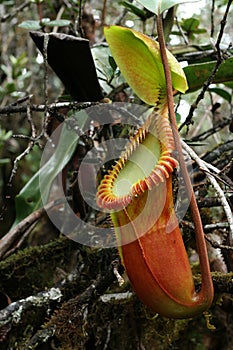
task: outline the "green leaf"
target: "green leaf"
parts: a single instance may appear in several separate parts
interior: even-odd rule
[[[198,19],[194,18],[189,18],[187,19],[186,19],[181,22],[181,26],[183,30],[188,37],[193,37],[193,34],[198,34],[205,33],[206,31],[205,29],[201,28],[199,28],[200,22]]]
[[[177,124],[179,124],[181,120],[181,115],[180,114],[176,112],[176,120]]]
[[[42,207],[48,199],[52,183],[57,176],[63,169],[71,158],[73,153],[76,148],[79,137],[78,133],[68,127],[68,123],[63,123],[59,142],[53,154],[50,158],[38,171],[23,188],[16,197],[16,218],[13,226],[17,225],[17,224],[34,211]],[[88,119],[88,116],[85,111],[78,111],[74,115],[77,119],[77,124],[81,130],[85,125]]]
[[[200,21],[198,19],[194,18],[187,18],[189,19],[185,19],[181,22],[181,26],[183,30],[187,32],[191,32],[195,31],[198,27],[200,23]]]
[[[5,87],[5,90],[7,94],[9,94],[16,91],[16,86],[14,82],[9,82],[11,83],[7,83]]]
[[[231,103],[232,97],[232,95],[228,92],[225,90],[221,88],[217,88],[217,87],[215,88],[209,88],[209,91],[217,94],[227,101],[227,102]]]
[[[184,68],[184,71],[188,82],[189,88],[188,92],[196,91],[197,90],[203,87],[203,85],[205,82],[209,77],[216,63],[216,62],[212,61],[210,62],[202,63],[198,64],[190,65]],[[223,62],[220,66],[217,73],[213,79],[213,83],[224,83],[228,82],[233,81],[233,57],[231,57]]]
[[[181,3],[194,2],[199,0],[135,0],[138,2],[142,5],[147,9],[152,12],[156,14],[158,14],[158,8],[160,4],[160,11],[161,13],[166,10],[167,10],[172,7]]]
[[[52,20],[54,21],[50,21],[49,23],[46,23],[46,26],[51,27],[60,27],[69,26],[71,22],[72,21],[66,20]]]
[[[0,126],[0,147],[1,145],[1,144],[5,142],[12,136],[13,132],[11,130],[7,131],[4,128],[3,130]]]
[[[113,57],[111,56],[108,57],[109,63],[113,71],[114,73],[117,68],[117,65]]]
[[[144,21],[149,18],[153,16],[153,13],[147,11],[139,8],[127,1],[121,1],[120,4],[124,6],[126,8],[132,13],[139,17],[142,21]]]
[[[119,69],[116,69],[116,63],[112,55],[108,46],[99,45],[97,46],[92,47],[91,51],[93,56],[96,68],[99,81],[102,88],[105,93],[107,94],[111,93],[112,89],[112,85],[113,86],[115,87],[124,82],[122,75],[120,75]],[[109,82],[111,82],[110,86]]]
[[[224,82],[224,85],[228,87],[229,88],[233,89],[233,81],[231,82]]]
[[[19,28],[21,28],[29,30],[37,30],[41,29],[41,25],[40,21],[32,20],[28,20],[26,21],[25,21],[18,25]]]
[[[127,82],[138,96],[145,102],[150,105],[154,105],[158,102],[162,95],[165,95],[166,85],[163,66],[160,54],[159,43],[145,35],[128,28],[116,26],[111,26],[106,28],[105,29],[105,35],[111,51],[116,62]],[[168,51],[167,52],[168,60],[170,65],[173,85],[174,89],[184,93],[187,89],[187,82],[183,71],[174,56]]]

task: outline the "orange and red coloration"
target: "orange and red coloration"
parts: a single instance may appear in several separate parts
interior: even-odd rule
[[[211,305],[213,295],[202,288],[198,294],[195,290],[191,269],[174,209],[172,187],[172,172],[177,165],[177,162],[172,155],[174,148],[174,141],[172,132],[169,122],[166,104],[154,110],[144,125],[129,142],[128,146],[118,162],[103,179],[98,189],[97,200],[98,206],[109,210],[114,226],[120,255],[130,281],[135,291],[141,300],[154,311],[166,317],[175,318],[189,318],[201,313]]]

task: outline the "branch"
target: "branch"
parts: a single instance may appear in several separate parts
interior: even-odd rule
[[[77,289],[78,284],[80,284],[80,275],[85,265],[81,265],[81,267],[77,267],[70,273],[61,281],[60,281],[47,291],[40,292],[34,296],[31,296],[27,298],[18,300],[18,301],[12,303],[4,309],[0,311],[0,327],[12,322],[16,324],[20,322],[23,316],[23,312],[27,310],[33,306],[42,308],[48,305],[50,301],[56,301],[56,305],[62,302],[66,296],[66,298],[70,296],[69,290]]]
[[[83,14],[84,6],[82,2],[84,1],[80,0],[78,4],[78,16],[75,21],[75,33],[79,34],[81,38],[84,38],[84,34],[82,26],[82,18]]]
[[[230,236],[230,245],[232,245],[233,243],[233,218],[231,209],[225,196],[223,191],[212,174],[210,174],[210,173],[207,166],[205,162],[199,158],[197,154],[184,142],[182,140],[182,145],[185,150],[196,162],[199,166],[199,167],[205,171],[206,175],[217,193],[219,198],[220,199],[227,218],[229,224]]]
[[[221,121],[215,126],[214,127],[207,130],[198,135],[195,136],[190,139],[190,141],[194,142],[195,141],[202,141],[224,128],[225,126],[229,125],[232,119],[232,116],[228,117],[230,118],[225,118]]]
[[[213,37],[214,35],[214,31],[215,30],[214,26],[215,28],[214,24],[215,8],[215,0],[212,0],[211,16],[211,31],[210,36]]]
[[[41,292],[34,296],[30,296],[24,299],[22,299],[12,303],[4,309],[0,311],[0,327],[7,324],[12,322],[16,324],[18,324],[22,319],[24,312],[33,306],[33,307],[37,307],[48,306],[51,301],[55,301],[59,302],[62,296],[62,294],[59,288],[51,288],[50,290]]]
[[[127,15],[128,11],[129,10],[125,7],[123,7],[122,13],[118,16],[114,22],[114,25],[122,25],[122,22],[126,15]],[[132,0],[127,1],[131,3],[134,1]]]
[[[217,223],[204,225],[204,231],[207,233],[211,232],[215,230],[224,230],[229,227],[229,226],[228,222],[219,222]],[[215,248],[221,248],[229,250],[233,250],[233,247],[230,247],[226,245],[222,245],[217,242],[212,241],[214,249]],[[194,230],[194,226],[192,222],[186,220],[182,220],[182,226],[184,226],[192,230]],[[210,240],[208,236],[206,235],[205,234],[205,239],[209,241]]]
[[[0,239],[0,259],[6,257],[6,254],[11,247],[15,244],[17,240],[21,238],[22,234],[27,230],[43,215],[49,210],[54,207],[61,204],[63,200],[58,200],[50,202],[43,207],[37,210],[32,213],[27,217],[24,219],[10,231],[4,236]]]
[[[231,178],[229,173],[233,163],[233,140],[231,140],[217,146],[211,151],[206,153],[202,158],[205,162],[208,168],[216,174],[218,174],[214,176],[221,181],[225,185],[229,187],[229,194],[233,187],[233,182]],[[194,181],[195,181],[194,186],[198,186],[202,183],[206,176],[204,172],[200,170],[196,165],[192,176]],[[215,201],[219,200],[215,197]]]
[[[224,174],[221,173],[221,171],[210,164],[204,162],[206,166],[209,170],[205,170],[204,168],[199,169],[205,172],[203,173],[208,173],[212,176],[214,177],[219,181],[226,186],[230,187],[231,190],[233,190],[233,183],[230,178],[229,178]],[[221,175],[223,177],[222,179],[219,175]],[[212,171],[214,172],[209,172]],[[220,174],[218,175],[216,174]]]
[[[107,0],[104,0],[103,3],[101,18],[101,25],[104,26],[105,24],[106,15],[107,11]]]
[[[232,246],[224,245],[226,244],[221,244],[211,238],[206,235],[205,237],[208,242],[210,243],[213,248],[218,249],[230,251],[233,251],[233,247]],[[211,226],[217,226],[213,229],[220,228],[225,228],[223,227],[227,225],[223,225],[228,223],[217,223],[219,224],[214,224],[206,225],[207,227],[208,225],[211,230],[214,228]]]
[[[0,20],[1,23],[3,23],[7,21],[8,20],[10,20],[15,17],[18,13],[31,5],[31,1],[25,1],[25,2],[17,7],[13,10],[9,11],[9,13],[3,16]]]
[[[41,112],[45,112],[47,108],[48,112],[53,112],[62,108],[66,108],[75,109],[79,110],[87,108],[91,106],[99,104],[99,102],[80,102],[72,101],[70,102],[57,102],[50,104],[47,105],[43,104],[39,105],[31,104],[30,106],[30,110],[32,111]],[[11,104],[7,106],[0,108],[0,115],[7,115],[17,113],[26,113],[28,108],[28,105],[16,106]]]
[[[217,207],[221,205],[221,203],[219,199],[220,198],[213,197],[210,197],[206,198],[202,198],[198,200],[198,207],[201,208],[206,208]]]
[[[193,113],[198,106],[199,102],[203,99],[206,92],[211,83],[212,83],[215,76],[220,66],[224,60],[224,58],[221,51],[220,44],[222,39],[227,18],[232,1],[233,0],[228,0],[228,2],[223,18],[221,22],[220,29],[215,46],[215,48],[217,52],[217,60],[215,65],[209,77],[205,83],[204,83],[202,91],[201,91],[196,100],[191,106],[189,112],[189,113],[185,121],[180,125],[179,130],[180,132],[185,125],[189,126],[192,122]]]

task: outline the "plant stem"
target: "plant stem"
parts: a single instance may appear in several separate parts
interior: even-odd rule
[[[175,144],[179,159],[179,163],[186,187],[188,195],[190,199],[190,207],[194,223],[197,248],[199,256],[202,279],[202,287],[199,297],[208,302],[209,307],[213,298],[213,286],[211,277],[209,264],[208,257],[202,224],[200,215],[190,179],[186,166],[182,151],[182,148],[178,130],[174,108],[174,104],[172,82],[171,75],[166,52],[166,48],[163,31],[162,17],[160,13],[158,13],[157,20],[157,30],[158,40],[160,47],[161,56],[163,64],[166,82],[168,108],[170,120],[172,127]]]

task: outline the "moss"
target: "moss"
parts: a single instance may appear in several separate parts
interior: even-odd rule
[[[0,290],[6,293],[12,300],[12,301],[20,299],[35,293],[53,285],[56,268],[59,267],[66,270],[67,266],[70,262],[72,253],[77,249],[78,245],[72,241],[62,238],[53,241],[45,245],[27,248],[14,254],[1,262],[0,263]]]
[[[190,320],[170,320],[154,314],[149,311],[138,299],[134,294],[131,298],[123,300],[112,300],[108,302],[103,302],[99,300],[90,306],[86,312],[86,317],[82,321],[82,325],[79,325],[79,330],[82,330],[82,340],[85,345],[84,349],[92,349],[101,350],[105,348],[112,350],[120,349],[125,350],[145,349],[156,350],[162,350],[169,349],[173,342],[180,338],[180,334],[187,326]],[[69,332],[69,340],[73,339],[73,345],[77,333],[71,334],[68,329],[65,333]],[[61,339],[64,339],[64,335],[60,333]],[[67,345],[68,337],[65,342]]]

